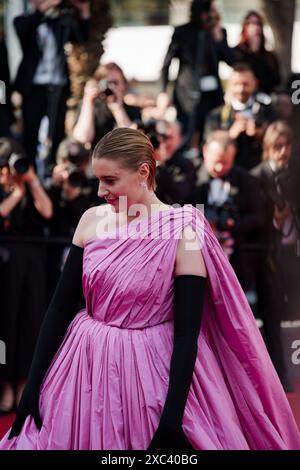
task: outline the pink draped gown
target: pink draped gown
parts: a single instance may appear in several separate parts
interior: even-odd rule
[[[43,425],[39,432],[32,418],[28,416],[19,436],[8,441],[8,432],[0,443],[0,449],[62,450],[71,449],[109,449],[113,450],[146,449],[158,424],[167,393],[170,361],[173,343],[173,287],[175,256],[179,237],[186,225],[191,224],[196,232],[208,272],[208,282],[201,330],[198,341],[198,353],[183,422],[184,431],[195,449],[300,449],[300,437],[287,400],[243,292],[230,265],[204,217],[194,208],[187,206],[162,212],[120,228],[118,235],[89,241],[85,244],[83,267],[83,287],[87,308],[78,312],[68,329],[67,333],[46,374],[40,392],[40,409]],[[140,236],[129,236],[131,231]]]

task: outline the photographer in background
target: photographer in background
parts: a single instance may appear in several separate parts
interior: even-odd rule
[[[258,82],[251,68],[248,64],[241,63],[235,65],[231,76],[229,82],[225,98],[226,104],[213,110],[207,117],[205,125],[205,136],[209,135],[213,130],[220,129],[228,130],[231,138],[236,140],[238,149],[236,164],[247,170],[251,169],[261,161],[262,143],[262,139],[265,131],[269,123],[275,119],[275,112],[271,104],[271,99],[267,94],[257,92]]]
[[[6,44],[4,39],[3,34],[0,29],[0,81],[4,83],[3,89],[0,83],[0,137],[7,137],[11,136],[11,126],[14,121],[13,106],[12,108],[11,97],[10,72],[9,69],[7,51]]]
[[[267,261],[265,269],[268,274],[268,280],[270,295],[278,297],[276,303],[276,308],[272,315],[278,315],[281,320],[295,320],[300,318],[300,301],[299,288],[300,266],[300,219],[299,172],[295,165],[297,161],[291,159],[292,152],[293,136],[291,128],[283,121],[276,121],[267,128],[263,144],[263,162],[251,171],[259,179],[266,202],[265,231],[265,240],[268,248]]]
[[[57,154],[57,165],[53,168],[51,177],[47,182],[47,192],[53,203],[53,216],[49,224],[49,235],[52,237],[57,237],[66,239],[66,243],[53,244],[48,246],[47,251],[48,256],[47,263],[47,290],[48,300],[50,301],[62,269],[63,263],[70,246],[68,240],[72,239],[76,227],[83,213],[93,205],[102,203],[97,194],[99,182],[89,174],[90,164],[90,150],[70,137],[60,143]]]
[[[0,323],[1,339],[6,343],[7,357],[6,365],[1,366],[0,377],[0,412],[9,412],[19,400],[26,380],[37,336],[45,310],[46,304],[45,246],[34,240],[44,235],[45,220],[52,217],[52,204],[26,156],[22,152],[17,143],[3,137],[0,141],[0,236],[5,236],[6,240],[1,242],[2,254],[5,253],[2,263],[0,285]]]
[[[170,66],[173,58],[179,58],[179,71],[175,83],[173,101],[177,111],[177,120],[182,124],[183,135],[189,139],[193,138],[199,142],[202,138],[203,129],[205,117],[209,111],[223,103],[223,92],[218,71],[219,61],[223,60],[230,65],[233,63],[234,56],[227,43],[226,31],[221,28],[219,14],[211,0],[193,0],[191,7],[191,18],[190,22],[175,28],[162,68],[162,93],[158,97],[158,107],[166,107],[169,101],[166,92],[169,80],[168,75]]]
[[[58,146],[64,135],[64,131],[66,108],[66,102],[69,95],[69,75],[65,51],[66,42],[81,42],[87,39],[90,20],[90,6],[89,1],[71,0],[67,1],[57,0],[30,0],[35,12],[16,17],[14,21],[15,28],[21,44],[23,56],[17,75],[15,83],[15,89],[22,94],[23,100],[22,108],[24,125],[24,148],[33,165],[36,155],[39,129],[42,118],[47,115],[49,119],[49,127],[48,136],[50,149],[48,158],[50,162],[55,161],[55,154]]]
[[[261,258],[258,280],[258,302],[259,316],[263,319],[265,336],[271,356],[282,383],[286,391],[293,391],[290,381],[285,368],[281,332],[281,321],[286,321],[300,320],[300,302],[299,287],[300,263],[299,242],[300,238],[299,221],[300,210],[299,197],[299,174],[294,168],[291,160],[293,137],[290,127],[284,121],[274,121],[266,131],[263,143],[263,161],[250,172],[259,180],[266,207],[265,215],[264,238],[266,250]]]
[[[128,84],[121,68],[116,63],[108,63],[97,68],[92,79],[88,81],[85,87],[83,99],[77,122],[73,130],[73,137],[79,142],[83,144],[89,143],[93,146],[107,133],[117,127],[130,127],[133,123],[141,118],[139,107],[127,105],[124,101],[124,98]]]
[[[236,144],[227,131],[219,130],[209,134],[203,149],[203,162],[197,171],[197,182],[194,189],[191,202],[195,204],[205,204],[205,215],[232,265],[246,294],[253,290],[255,284],[256,254],[245,249],[245,244],[255,244],[261,236],[264,220],[263,200],[259,196],[259,185],[255,178],[234,164],[237,151]]]
[[[191,195],[196,178],[195,168],[192,162],[184,156],[182,148],[182,134],[180,122],[157,121],[157,131],[160,144],[155,153],[155,157],[157,162],[156,175],[156,184],[157,182],[156,194],[159,199],[165,203],[170,205],[174,204],[178,204],[182,205],[186,203]]]

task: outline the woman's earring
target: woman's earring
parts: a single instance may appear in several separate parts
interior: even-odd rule
[[[145,181],[139,183],[140,185],[141,186],[145,189],[147,189],[147,185]]]

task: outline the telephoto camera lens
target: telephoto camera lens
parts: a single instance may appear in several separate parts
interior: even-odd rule
[[[8,162],[10,169],[10,170],[14,170],[17,174],[21,175],[25,174],[28,170],[30,166],[30,163],[28,159],[24,154],[20,153],[21,154],[12,153],[10,157],[9,158]]]
[[[86,177],[84,174],[76,165],[70,164],[68,167],[68,181],[71,186],[79,188],[85,186],[86,182]]]
[[[114,95],[114,93],[112,89],[110,88],[108,80],[104,79],[99,81],[99,89],[102,96],[106,97]]]

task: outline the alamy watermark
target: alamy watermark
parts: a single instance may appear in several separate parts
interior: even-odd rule
[[[291,346],[291,348],[295,350],[292,354],[291,359],[292,363],[295,365],[299,365],[300,363],[300,340],[294,340]]]
[[[119,197],[119,209],[118,213],[113,213],[110,207],[106,205],[101,205],[97,207],[96,213],[98,221],[96,228],[96,237],[99,239],[107,238],[116,239],[163,239],[167,240],[172,238],[177,240],[185,238],[187,250],[195,251],[202,247],[204,240],[204,205],[200,204],[195,207],[187,205],[183,207],[176,204],[166,209],[161,210],[161,204],[152,204],[150,208],[142,204],[133,204],[128,208],[126,195]],[[122,220],[122,213],[127,214],[128,218],[132,218],[131,222],[126,218]],[[121,213],[121,219],[117,216]],[[183,230],[188,227],[192,229]]]
[[[300,103],[300,80],[294,80],[291,85],[291,87],[294,91],[295,90],[292,94],[291,98],[294,105],[299,105]]]
[[[6,86],[4,81],[0,80],[0,105],[3,104],[5,105],[6,103]]]
[[[0,363],[1,365],[5,365],[6,363],[6,345],[4,341],[0,340]]]

